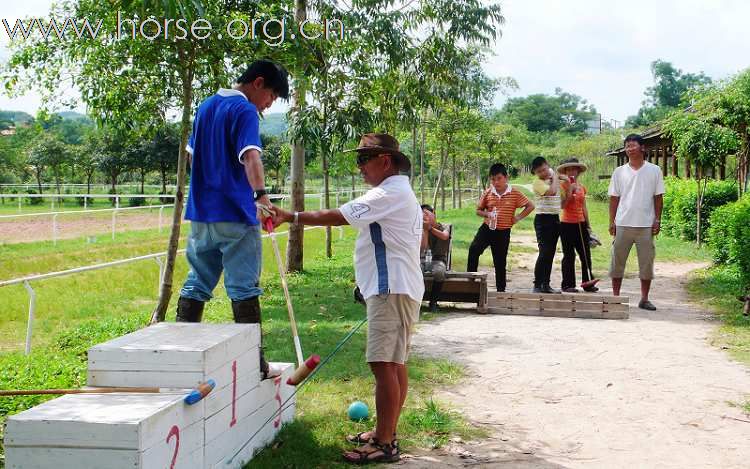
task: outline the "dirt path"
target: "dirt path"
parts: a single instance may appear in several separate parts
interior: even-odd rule
[[[62,214],[57,217],[57,239],[69,239],[81,237],[111,234],[112,226],[112,216],[110,212],[88,214]],[[0,242],[9,244],[14,243],[53,240],[51,215],[42,217],[34,217],[0,220]],[[141,210],[119,212],[116,217],[116,233],[141,229],[158,228],[159,224],[158,209],[151,210],[145,209]],[[164,230],[168,230],[171,225],[171,209],[168,213],[165,209],[162,221]]]
[[[708,343],[716,324],[708,313],[686,302],[684,287],[687,272],[702,265],[659,263],[652,299],[660,310],[650,313],[637,309],[638,279],[625,278],[623,293],[631,297],[630,320],[620,321],[588,320],[491,315],[449,314],[422,324],[414,342],[414,351],[423,355],[446,357],[466,365],[468,377],[462,384],[437,396],[457,406],[472,421],[491,429],[491,438],[476,442],[454,442],[439,451],[416,451],[401,464],[410,468],[463,467],[538,468],[750,468],[750,418],[736,405],[750,398],[750,371]],[[510,279],[509,290],[524,290],[530,287],[534,256],[523,256]],[[611,292],[609,282],[603,282],[603,292]]]

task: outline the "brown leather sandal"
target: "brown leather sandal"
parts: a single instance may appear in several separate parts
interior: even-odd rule
[[[347,435],[345,438],[347,442],[354,444],[360,445],[364,445],[370,442],[374,437],[365,438],[366,434],[374,435],[375,431],[373,430],[358,433],[355,435]],[[394,438],[391,442],[391,446],[398,447],[398,441],[396,438],[396,432],[393,435]]]
[[[377,439],[372,438],[368,443],[360,448],[355,449],[342,455],[345,461],[355,464],[384,463],[396,462],[400,460],[400,451],[398,447],[390,444],[381,444]]]

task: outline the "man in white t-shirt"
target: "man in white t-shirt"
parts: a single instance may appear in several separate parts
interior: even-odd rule
[[[615,237],[612,247],[610,271],[614,295],[619,295],[627,259],[633,244],[636,245],[638,259],[641,288],[641,297],[639,308],[652,311],[657,309],[649,300],[649,292],[654,273],[655,246],[653,238],[659,233],[663,203],[663,195],[665,191],[662,172],[658,166],[644,160],[644,141],[640,135],[630,134],[625,138],[624,146],[629,162],[615,169],[611,179],[608,192],[610,197],[609,218],[610,222],[609,229],[610,234]]]
[[[356,282],[366,303],[368,321],[367,360],[375,377],[376,391],[377,424],[375,430],[347,437],[348,441],[362,445],[356,449],[343,455],[348,462],[393,462],[400,458],[395,431],[408,390],[408,378],[406,364],[413,326],[418,320],[424,286],[420,263],[420,246],[422,231],[422,211],[407,177],[399,174],[410,170],[411,165],[407,156],[400,152],[398,140],[386,134],[364,134],[356,150],[358,166],[365,182],[373,186],[366,194],[343,205],[338,209],[291,213],[276,207],[275,225],[285,222],[324,226],[351,225],[359,231],[355,246],[354,261]]]

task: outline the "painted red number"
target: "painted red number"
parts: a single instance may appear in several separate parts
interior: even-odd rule
[[[274,382],[276,387],[276,393],[275,398],[279,404],[278,415],[274,422],[274,427],[277,428],[280,426],[282,418],[281,414],[282,410],[282,403],[280,393],[281,377],[277,377]]]
[[[179,429],[177,425],[173,425],[169,432],[166,441],[168,445],[169,443],[173,436],[174,436],[176,440],[175,447],[170,466],[170,469],[174,469],[179,449]]]
[[[230,422],[230,428],[234,426],[237,422],[236,415],[236,395],[237,373],[237,363],[235,359],[232,365],[232,372],[233,376],[232,387],[232,418]]]

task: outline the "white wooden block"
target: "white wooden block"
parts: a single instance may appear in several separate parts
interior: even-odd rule
[[[206,434],[205,461],[207,467],[217,466],[240,468],[258,451],[270,443],[284,424],[293,420],[295,409],[295,398],[285,404],[288,408],[279,413],[282,405],[292,394],[296,388],[285,383],[294,370],[293,364],[274,364],[282,366],[283,372],[281,376],[273,379],[264,380],[237,403],[237,422],[232,426],[227,425],[232,416],[226,408],[206,420]],[[251,441],[228,466],[227,462],[249,440]]]
[[[6,425],[5,442],[6,468],[64,467],[141,468],[168,467],[203,468],[204,433],[203,428],[205,409],[202,402],[188,407],[183,401],[185,393],[141,394],[124,393],[120,394],[90,394],[68,395],[47,402],[9,418]]]
[[[226,365],[244,354],[259,369],[258,349],[260,342],[260,327],[256,324],[160,323],[90,348],[88,355],[88,384],[92,386],[148,386],[190,388],[212,377],[222,389],[231,375],[231,369]],[[255,355],[246,353],[255,350]]]

